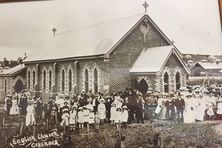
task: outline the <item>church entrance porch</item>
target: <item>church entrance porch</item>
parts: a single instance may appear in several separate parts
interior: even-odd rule
[[[151,83],[149,76],[145,75],[141,76],[137,76],[135,75],[131,77],[133,77],[133,81],[132,85],[133,84],[132,88],[136,89],[142,93],[145,93],[149,90],[153,90],[153,88],[151,88],[152,84],[151,85],[152,81]]]
[[[20,79],[18,80],[17,80],[14,86],[15,93],[16,92],[20,92],[25,88],[23,83]]]

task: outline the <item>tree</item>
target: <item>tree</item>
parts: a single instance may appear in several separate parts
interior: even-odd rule
[[[9,62],[6,57],[5,59],[4,57],[2,66],[5,67],[9,66]]]

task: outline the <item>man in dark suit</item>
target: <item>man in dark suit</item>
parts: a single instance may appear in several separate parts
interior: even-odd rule
[[[185,107],[185,103],[184,98],[183,100],[181,95],[179,95],[175,102],[175,104],[177,111],[177,118],[179,121],[183,121],[183,112]]]

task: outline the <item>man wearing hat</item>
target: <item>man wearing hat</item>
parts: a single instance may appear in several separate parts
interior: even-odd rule
[[[41,98],[39,98],[41,97],[37,98],[36,106],[35,111],[36,109],[36,118],[37,122],[41,121],[42,120],[43,108],[43,102]]]
[[[176,100],[175,101],[176,111],[177,115],[177,119],[181,121],[183,121],[183,112],[185,108],[185,102],[181,95],[179,94]]]

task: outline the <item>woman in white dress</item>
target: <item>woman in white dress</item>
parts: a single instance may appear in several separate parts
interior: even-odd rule
[[[100,103],[98,106],[98,115],[101,123],[102,122],[103,123],[106,117],[106,108],[104,102],[105,104],[105,100],[103,98],[102,100],[101,98]]]
[[[36,123],[35,116],[33,115],[35,115],[34,100],[30,100],[29,99],[27,108],[26,111],[27,109],[26,120],[26,126],[31,126],[35,124]]]
[[[195,114],[195,110],[196,104],[197,106],[196,100],[195,98],[191,98],[191,96],[187,96],[184,100],[185,102],[184,117],[184,123],[193,123],[195,122],[196,112]]]
[[[206,104],[206,102],[200,98],[201,99],[197,99],[197,103],[195,111],[195,117],[196,121],[203,121],[205,116]]]
[[[19,113],[19,109],[18,104],[17,97],[13,96],[12,99],[12,105],[10,109],[10,115],[18,115]]]
[[[162,101],[162,103],[158,105],[155,111],[156,113],[159,112],[159,113],[158,116],[159,114],[159,119],[165,120],[166,118],[166,113],[167,109],[165,105],[165,101]]]

